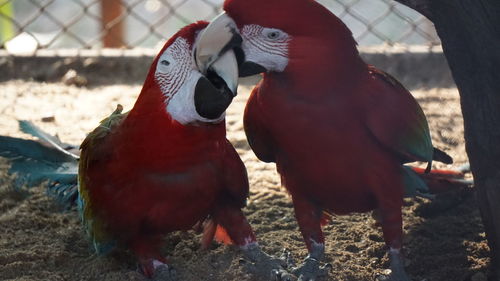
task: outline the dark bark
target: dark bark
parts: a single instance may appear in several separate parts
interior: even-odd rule
[[[461,103],[464,119],[466,149],[469,157],[477,191],[477,197],[492,256],[491,271],[491,280],[500,280],[500,0],[397,0],[401,2],[415,2],[426,3],[428,8],[433,14],[429,17],[434,23],[439,36],[442,42],[444,52],[461,96]]]
[[[432,20],[432,12],[429,5],[431,0],[395,0],[417,11],[428,18]]]

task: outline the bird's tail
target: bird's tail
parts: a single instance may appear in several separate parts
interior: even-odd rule
[[[47,134],[30,122],[28,121],[19,121],[20,130],[39,139],[37,140],[30,140],[5,136],[0,136],[0,156],[9,159],[11,164],[9,173],[18,175],[14,182],[15,188],[19,189],[25,186],[29,187],[38,185],[44,182],[49,182],[48,193],[53,196],[61,203],[65,205],[74,203],[78,195],[77,184],[78,162],[79,157],[69,150],[75,147],[60,142],[58,138]]]
[[[434,195],[450,191],[466,188],[472,186],[474,183],[472,179],[465,179],[465,175],[463,170],[452,170],[434,169],[427,172],[426,169],[408,166],[405,165],[403,169],[404,173],[406,192],[406,196],[411,197],[418,195],[419,196],[432,198]]]
[[[195,225],[194,229],[198,232],[203,232],[201,243],[201,249],[208,249],[210,243],[214,240],[218,242],[223,244],[230,245],[234,244],[234,243],[227,232],[225,228],[218,224],[212,219],[208,217],[208,219]]]

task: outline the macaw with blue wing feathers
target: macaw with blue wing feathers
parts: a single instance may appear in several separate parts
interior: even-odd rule
[[[148,277],[152,277],[160,269],[165,272],[167,262],[160,252],[163,235],[173,231],[190,229],[197,225],[204,224],[203,246],[207,246],[215,236],[220,240],[239,246],[247,257],[268,261],[272,259],[260,250],[253,232],[241,210],[245,206],[248,195],[248,181],[245,167],[235,150],[226,138],[225,123],[225,111],[236,94],[238,74],[237,59],[230,43],[218,46],[219,40],[202,35],[208,23],[198,22],[182,29],[168,41],[153,62],[137,101],[130,112],[124,114],[121,105],[93,131],[88,135],[81,145],[81,152],[79,156],[69,153],[58,142],[50,141],[51,137],[44,135],[41,139],[52,144],[49,148],[37,142],[1,137],[0,151],[10,151],[10,156],[23,155],[25,159],[35,159],[45,165],[36,176],[33,171],[38,163],[31,163],[23,169],[19,157],[13,157],[13,169],[22,175],[28,172],[32,184],[39,179],[47,179],[69,198],[75,194],[75,187],[78,182],[78,203],[84,225],[98,253],[107,253],[116,246],[129,248],[136,256],[142,272]],[[66,191],[56,186],[62,184],[69,186]],[[221,47],[228,49],[223,55],[218,52]],[[166,279],[173,277],[168,269]]]

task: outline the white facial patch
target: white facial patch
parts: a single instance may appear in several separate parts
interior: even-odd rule
[[[284,71],[288,64],[289,58],[289,54],[288,50],[291,37],[283,31],[278,29],[267,28],[257,25],[245,25],[241,30],[241,35],[243,39],[242,48],[245,54],[247,60],[258,64],[264,67],[271,72],[280,72]]]
[[[165,97],[166,110],[173,119],[184,125],[197,121],[212,123],[216,123],[221,121],[225,118],[225,114],[214,120],[201,117],[196,111],[194,97],[196,85],[198,81],[202,76],[200,72],[196,70],[191,48],[186,39],[180,37],[161,54],[156,67],[155,76],[155,80]]]
[[[188,75],[192,68],[192,62],[190,48],[190,46],[185,38],[180,37],[170,46],[166,49],[160,57],[157,64],[155,74],[155,79],[159,86],[162,92],[166,97],[166,103],[168,104],[170,100],[179,90],[185,82]]]
[[[197,82],[202,76],[198,71],[191,71],[189,76],[186,78],[190,81],[192,81],[195,83],[184,83],[184,86],[180,89],[178,93],[174,94],[173,96],[167,104],[167,111],[171,116],[174,119],[180,123],[185,125],[191,123],[195,121],[199,121],[209,123],[217,123],[221,121],[225,118],[225,113],[216,119],[207,119],[199,115],[196,110],[195,105],[194,97],[195,93],[195,89]]]

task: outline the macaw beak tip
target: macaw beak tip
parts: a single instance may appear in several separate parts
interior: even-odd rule
[[[209,67],[220,57],[233,48],[241,46],[243,40],[239,33],[235,23],[226,13],[222,13],[213,20],[208,25],[200,34],[197,39],[197,42],[195,48],[195,61],[197,66],[201,73],[205,74]]]

